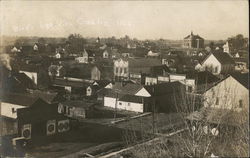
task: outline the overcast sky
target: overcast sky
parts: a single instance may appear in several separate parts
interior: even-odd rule
[[[224,0],[218,1],[208,0],[206,1],[146,1],[93,1],[95,2],[87,1],[36,1],[0,1],[1,5],[0,11],[1,13],[1,27],[2,35],[25,36],[37,36],[60,37],[67,36],[71,33],[79,33],[86,37],[106,37],[113,36],[120,37],[126,35],[140,39],[157,39],[161,38],[168,39],[182,39],[192,31],[206,39],[211,39],[215,40],[224,39],[239,33],[248,36],[248,0]]]

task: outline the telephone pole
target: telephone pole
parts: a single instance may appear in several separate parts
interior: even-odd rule
[[[152,105],[153,110],[152,108],[153,115],[152,116],[152,124],[153,128],[152,126],[153,132],[154,135],[155,133],[155,99],[154,90],[154,86],[152,90],[153,94],[152,92],[153,95],[152,96],[153,107]]]

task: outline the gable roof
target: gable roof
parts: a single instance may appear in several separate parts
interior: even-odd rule
[[[230,75],[235,79],[246,88],[249,89],[249,73],[234,73]]]
[[[124,83],[115,83],[113,87],[112,86],[112,90],[117,91],[121,94],[125,94],[134,95],[140,90],[144,87],[143,86],[138,84],[134,84],[128,83],[124,85],[122,84]]]
[[[203,38],[198,35],[193,35],[191,32],[191,34],[185,37],[184,39],[191,39],[189,38],[198,39],[202,39],[203,41]]]
[[[56,92],[46,92],[38,90],[34,90],[30,91],[30,96],[40,98],[48,103],[50,103],[54,102],[58,95],[58,93]]]
[[[35,101],[39,99],[38,97],[31,96],[27,94],[15,93],[0,93],[0,98],[1,102],[7,102],[7,103],[19,105],[24,106],[31,106]]]
[[[228,53],[222,52],[214,52],[216,53],[212,53],[218,61],[222,64],[234,64],[234,60],[230,57]]]
[[[1,87],[4,91],[5,92],[24,92],[28,89],[35,89],[36,87],[35,83],[24,73],[12,72],[8,73],[10,74],[6,74],[1,77]]]
[[[98,86],[102,88],[106,86],[110,83],[112,83],[110,81],[106,80],[97,80],[93,82],[93,84],[94,86],[96,82]]]
[[[248,81],[248,77],[249,73],[242,74],[240,73],[234,73],[230,74],[224,78],[215,83],[214,85],[207,88],[206,91],[210,90],[211,88],[217,85],[231,76],[232,77],[242,85],[246,88],[249,89]]]

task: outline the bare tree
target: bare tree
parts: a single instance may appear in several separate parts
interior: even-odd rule
[[[195,93],[191,94],[187,94],[183,91],[182,95],[175,98],[176,102],[176,108],[181,119],[184,124],[183,129],[186,129],[182,132],[174,135],[170,137],[162,135],[158,141],[150,143],[143,143],[130,151],[130,157],[142,158],[157,157],[161,158],[166,157],[210,157],[212,154],[227,157],[249,157],[249,127],[248,116],[249,118],[248,102],[244,103],[240,109],[239,107],[237,97],[237,87],[229,86],[224,89],[223,95],[220,91],[215,92],[213,97],[215,100],[209,101],[202,95]],[[218,97],[223,100],[223,106],[215,109],[213,101],[215,101]],[[127,135],[127,142],[132,144],[136,142],[135,135]],[[172,120],[172,127],[171,125],[172,131],[178,131],[174,120]],[[199,104],[205,105],[206,106],[199,109],[200,105]],[[153,135],[155,136],[147,137],[148,140],[158,135]],[[244,97],[248,97],[247,93]],[[249,100],[246,98],[242,100]],[[181,102],[177,101],[181,99]],[[141,130],[145,132],[145,129]]]

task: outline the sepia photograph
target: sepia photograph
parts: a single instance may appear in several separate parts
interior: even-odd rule
[[[249,157],[249,42],[249,0],[244,0],[138,0],[134,1],[128,0],[81,0],[48,0],[44,1],[34,0],[0,0],[0,158],[154,158],[191,157],[195,158],[244,157]]]

